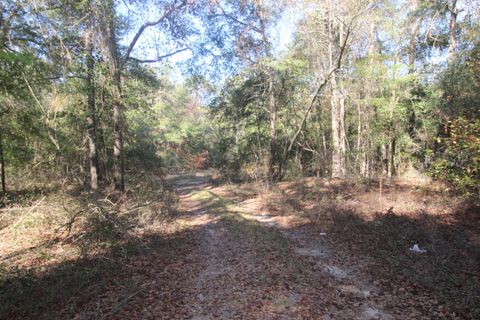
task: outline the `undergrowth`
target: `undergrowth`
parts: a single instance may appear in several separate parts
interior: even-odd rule
[[[15,191],[7,194],[4,208],[0,209],[0,277],[0,319],[43,318],[37,315],[44,315],[48,318],[58,318],[71,317],[79,307],[115,284],[125,265],[137,255],[152,249],[151,235],[163,236],[173,232],[175,227],[169,222],[177,204],[177,198],[171,186],[160,177],[148,174],[133,176],[129,182],[130,189],[124,193],[106,192],[91,193],[74,186],[53,186],[49,189],[37,188]]]

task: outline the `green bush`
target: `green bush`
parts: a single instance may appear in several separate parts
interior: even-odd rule
[[[475,196],[480,197],[480,118],[468,119],[464,117],[460,117],[456,119],[448,122],[446,126],[447,137],[442,138],[438,138],[438,142],[444,151],[433,163],[430,169],[432,174],[436,178],[446,180],[467,196]]]

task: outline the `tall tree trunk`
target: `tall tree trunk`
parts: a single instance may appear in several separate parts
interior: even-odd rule
[[[343,122],[344,122],[344,97],[340,96],[340,93],[337,87],[336,76],[336,72],[333,72],[330,82],[331,84],[331,112],[332,134],[332,178],[345,178],[345,134]],[[328,12],[328,38],[329,60],[330,67],[333,71],[334,62],[333,60],[334,48],[333,25],[333,11],[332,0],[330,0]],[[340,37],[342,37],[342,33],[340,30]]]
[[[367,159],[366,149],[367,145],[366,136],[367,133],[365,132],[363,122],[364,112],[362,112],[360,104],[358,104],[357,107],[358,120],[357,127],[357,161],[359,168],[359,172],[362,177],[365,177],[367,173],[367,169],[366,165]]]
[[[398,105],[399,96],[398,98],[396,89],[392,90],[392,95],[390,104],[390,116],[388,122],[389,127],[387,130],[386,137],[388,140],[388,145],[385,146],[387,154],[384,160],[386,164],[386,172],[388,177],[392,177],[396,175],[395,164],[395,158],[396,136],[396,121],[394,118],[394,110]],[[394,60],[396,64],[396,62],[400,59],[396,56]],[[394,73],[393,77],[396,78],[396,74]]]
[[[367,121],[365,128],[365,132],[367,133],[367,137],[365,143],[365,177],[370,178],[372,177],[373,166],[372,162],[373,162],[372,152],[373,148],[372,144],[372,140],[370,136],[370,129],[369,124]]]
[[[395,176],[396,174],[395,154],[396,152],[396,138],[394,137],[390,140],[389,151],[389,158],[388,175],[390,178]]]
[[[101,125],[101,122],[97,122],[97,157],[99,165],[98,170],[103,174],[99,175],[99,181],[111,181],[112,177],[108,167],[108,160],[109,156],[108,151],[106,147],[108,143],[105,127]],[[97,100],[98,104],[96,105],[98,110],[101,112],[105,112],[105,110],[110,110],[107,101],[107,94],[104,87],[99,87],[100,91],[99,95],[100,101]]]
[[[454,64],[456,56],[457,38],[457,20],[458,10],[456,6],[457,4],[457,0],[452,0],[450,5],[449,3],[448,8],[448,9],[450,13],[449,32],[449,64],[452,65]]]
[[[2,133],[0,130],[0,172],[1,178],[2,194],[6,193],[6,185],[5,168],[4,155],[3,146]]]
[[[93,191],[98,189],[98,158],[97,151],[96,118],[95,92],[94,71],[93,43],[91,31],[90,30],[86,36],[86,58],[87,72],[86,76],[87,92],[87,99],[86,134],[90,173],[90,187]]]
[[[371,177],[371,144],[369,124],[370,122],[370,106],[370,102],[373,95],[374,85],[370,79],[366,78],[365,81],[363,97],[365,103],[358,105],[358,139],[357,146],[359,169],[360,175],[363,177]],[[367,51],[369,63],[373,66],[375,62],[374,56],[377,52],[377,49],[375,37],[376,26],[374,21],[371,21],[369,28],[368,51]]]
[[[418,32],[419,28],[419,21],[417,17],[411,24],[410,33],[410,37],[408,49],[408,74],[413,75],[415,71],[416,49],[416,45],[417,41],[416,36]],[[411,139],[416,138],[415,130],[416,114],[414,108],[414,103],[411,98],[411,102],[407,106],[407,126],[406,130]],[[412,0],[410,4],[411,10],[414,13],[418,8],[419,3],[418,0]]]
[[[280,169],[277,165],[278,161],[277,156],[278,158],[277,145],[278,144],[277,137],[277,121],[278,113],[274,89],[273,72],[269,71],[268,90],[268,102],[270,113],[270,141],[268,159],[268,178],[269,182],[273,182],[277,180],[280,176]]]
[[[388,175],[388,166],[389,162],[388,153],[389,146],[385,144],[382,144],[381,147],[381,173],[382,177]]]
[[[271,66],[267,66],[267,100],[270,113],[270,133],[269,152],[267,158],[267,179],[269,184],[280,179],[282,175],[282,162],[284,161],[278,159],[277,123],[278,119],[278,107],[275,95],[275,72]],[[266,58],[272,58],[270,43],[268,39],[267,31],[265,25],[265,14],[263,4],[258,7],[258,16],[260,24],[259,35],[261,36]]]
[[[113,110],[114,136],[113,161],[113,179],[112,186],[117,190],[124,191],[125,186],[124,179],[124,169],[123,146],[123,124],[121,96],[120,77],[118,74],[115,78],[115,82],[113,92],[114,97]]]
[[[116,28],[114,18],[113,2],[111,1],[106,4],[105,10],[106,17],[100,17],[104,19],[102,24],[104,34],[103,38],[102,48],[107,57],[109,66],[110,88],[110,92],[112,100],[112,117],[114,129],[113,136],[113,177],[111,183],[113,188],[116,190],[124,191],[124,170],[123,147],[123,110],[121,84],[121,69],[123,65],[128,57],[121,61],[119,61],[117,49]]]
[[[416,37],[418,32],[419,24],[418,18],[414,18],[414,21],[411,23],[410,28],[410,38],[408,48],[408,74],[413,74],[415,70],[416,47]],[[420,0],[411,0],[410,7],[411,12],[415,12],[418,8],[419,3],[417,2]]]

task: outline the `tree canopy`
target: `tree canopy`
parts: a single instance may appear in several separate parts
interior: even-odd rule
[[[406,1],[205,1],[169,0],[124,1],[72,0],[39,1],[19,0],[1,4],[0,77],[1,120],[0,125],[3,188],[32,168],[83,183],[93,189],[110,185],[123,191],[125,171],[152,168],[166,171],[192,167],[192,161],[204,157],[201,165],[217,168],[230,179],[261,179],[272,181],[294,176],[357,177],[372,178],[402,175],[413,170],[447,180],[467,194],[478,194],[479,164],[479,5],[469,0]]]

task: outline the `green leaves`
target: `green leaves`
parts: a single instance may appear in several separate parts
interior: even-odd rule
[[[34,56],[32,54],[26,53],[9,52],[1,51],[0,49],[0,61],[8,62],[9,63],[14,63],[18,62],[24,64],[24,65],[28,65],[32,64],[34,60]]]
[[[434,177],[446,180],[450,182],[462,192],[468,195],[480,195],[480,119],[469,119],[460,117],[448,122],[445,128],[446,137],[437,139],[441,149],[444,149],[443,153],[434,161],[430,170]]]

